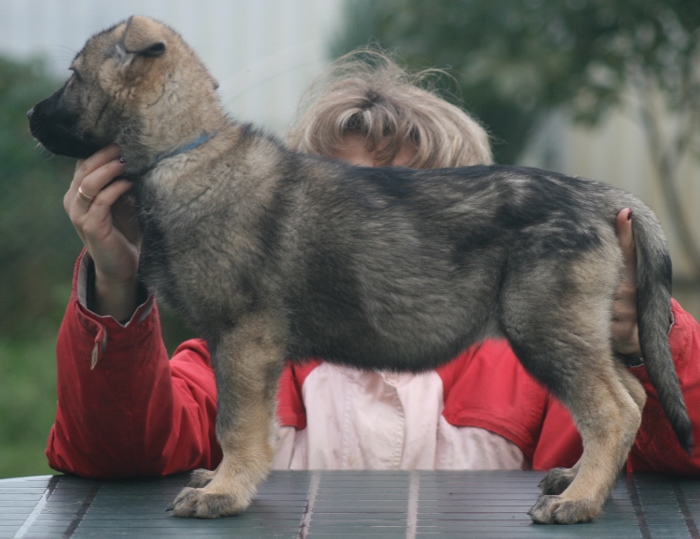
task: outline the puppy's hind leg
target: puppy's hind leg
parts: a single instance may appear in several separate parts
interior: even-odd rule
[[[203,488],[184,487],[171,506],[174,515],[181,517],[212,518],[237,514],[248,507],[258,486],[269,472],[274,450],[276,401],[275,397],[284,354],[283,338],[276,329],[275,318],[251,315],[237,325],[235,329],[221,337],[215,345],[213,353],[218,393],[217,436],[224,454],[223,459],[216,472],[199,472],[192,477],[196,485]]]
[[[610,356],[608,361],[599,362],[578,373],[574,385],[561,393],[560,397],[569,408],[583,440],[584,451],[571,482],[560,494],[550,495],[545,492],[529,513],[533,521],[540,523],[571,523],[588,521],[598,516],[613,486],[617,476],[627,456],[641,422],[641,411],[636,394],[634,398],[616,371]],[[556,472],[547,487],[554,491],[563,487],[565,482],[572,474],[557,478]]]
[[[563,493],[574,480],[580,467],[581,462],[580,460],[571,468],[555,468],[549,471],[546,477],[540,482],[539,487],[545,495],[557,495]],[[644,408],[647,397],[643,387],[637,379],[628,371],[624,365],[616,363],[615,368],[620,381],[626,389],[636,404],[641,415]]]

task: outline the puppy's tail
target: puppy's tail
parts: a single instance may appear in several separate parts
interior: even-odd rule
[[[681,445],[689,454],[693,451],[692,426],[683,397],[671,353],[668,336],[672,322],[671,305],[672,270],[671,261],[662,230],[655,216],[646,208],[635,207],[632,221],[636,248],[636,295],[638,326],[641,351],[649,377],[658,394],[660,403]]]

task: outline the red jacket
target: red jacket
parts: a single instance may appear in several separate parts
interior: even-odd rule
[[[99,317],[88,310],[77,300],[78,264],[70,301],[60,330],[57,345],[58,400],[56,420],[50,432],[46,454],[51,468],[87,477],[106,478],[171,474],[201,467],[213,469],[223,457],[215,436],[216,392],[214,376],[205,342],[191,339],[180,346],[170,360],[161,339],[158,312],[152,299],[139,308],[126,328],[110,317]],[[575,464],[582,452],[581,440],[567,410],[525,372],[505,341],[490,340],[470,348],[438,370],[443,382],[444,416],[451,425],[480,427],[496,433],[518,445],[535,470]],[[662,411],[643,366],[630,370],[641,380],[649,396],[640,429],[626,466],[631,471],[660,471],[682,474],[700,474],[700,458],[689,457],[680,447]],[[700,325],[674,301],[674,324],[669,336],[672,352],[694,428],[695,440],[700,439]],[[278,415],[281,424],[301,429],[307,426],[301,388],[305,378],[319,363],[301,365],[287,365],[280,380]]]

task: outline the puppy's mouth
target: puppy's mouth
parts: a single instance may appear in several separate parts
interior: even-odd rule
[[[87,136],[80,136],[75,133],[74,122],[69,118],[65,118],[60,121],[55,121],[44,116],[36,107],[27,112],[31,134],[45,149],[54,154],[80,159],[89,157],[105,145]]]

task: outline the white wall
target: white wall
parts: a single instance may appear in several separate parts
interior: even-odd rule
[[[89,36],[134,14],[149,15],[171,25],[195,48],[221,85],[222,100],[231,114],[240,120],[253,121],[281,135],[291,120],[302,92],[327,61],[327,42],[338,27],[342,0],[14,0],[0,0],[0,53],[21,57],[39,54],[46,56],[56,73],[64,74],[71,60]]]
[[[560,171],[565,173],[594,179],[618,186],[637,195],[653,209],[659,218],[668,239],[676,282],[674,286],[674,297],[680,301],[684,308],[700,320],[700,288],[697,283],[694,268],[676,234],[671,215],[655,169],[649,155],[649,148],[637,107],[629,99],[622,108],[612,112],[600,125],[592,129],[574,125],[563,114],[553,114],[534,138],[523,160],[526,164]],[[696,246],[700,245],[700,162],[694,156],[686,156],[680,163],[679,175],[676,179],[684,217],[687,221]],[[665,120],[667,130],[675,121],[670,114]]]

